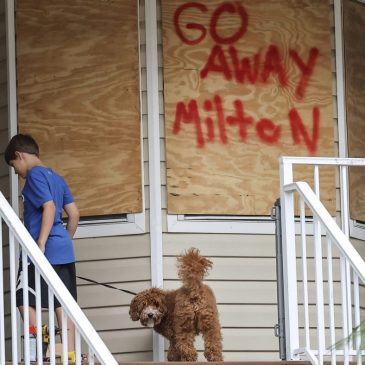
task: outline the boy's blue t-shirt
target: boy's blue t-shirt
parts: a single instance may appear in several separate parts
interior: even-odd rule
[[[70,191],[64,179],[59,175],[49,168],[41,166],[35,166],[27,173],[26,182],[22,191],[24,207],[24,222],[25,226],[35,241],[37,241],[39,236],[41,226],[43,209],[43,204],[49,201],[53,200],[56,208],[54,223],[45,246],[45,255],[51,264],[63,264],[75,262],[75,257],[73,247],[72,240],[68,232],[63,225],[62,218],[62,214],[63,206],[74,201]]]

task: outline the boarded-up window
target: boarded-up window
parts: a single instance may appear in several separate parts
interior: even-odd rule
[[[263,0],[227,1],[214,0],[193,2],[181,0],[162,0],[164,87],[166,129],[168,212],[174,214],[268,215],[279,194],[279,167],[278,158],[283,155],[296,156],[333,156],[335,151],[333,126],[330,23],[330,6],[328,0]],[[330,211],[334,211],[335,181],[334,176],[325,171],[325,176],[321,176],[322,186],[321,196]],[[309,178],[299,173],[296,178]]]
[[[354,157],[365,158],[365,50],[363,37],[364,33],[365,19],[365,5],[357,1],[347,0],[343,2],[343,12],[345,56],[346,101],[346,108],[348,139],[348,149],[349,157]],[[350,218],[365,222],[365,168],[351,168],[349,176],[350,178]]]
[[[123,0],[115,1],[63,0],[17,0],[16,11],[17,59],[19,130],[33,135],[40,144],[42,160],[67,179],[83,216],[107,215],[142,212],[139,87],[138,30],[138,1]]]

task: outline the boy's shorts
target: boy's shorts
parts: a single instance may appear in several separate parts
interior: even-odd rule
[[[75,263],[64,264],[52,265],[52,266],[75,300],[77,301],[76,276]],[[35,268],[33,263],[28,263],[28,280],[29,306],[36,307],[35,288]],[[20,262],[17,281],[16,300],[17,307],[23,306],[23,279],[22,262]],[[41,292],[41,304],[42,308],[48,308],[48,286],[41,276],[40,280]],[[54,308],[62,307],[60,303],[54,295]]]

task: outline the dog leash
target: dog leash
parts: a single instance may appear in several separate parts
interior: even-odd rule
[[[136,295],[136,293],[128,290],[118,288],[108,284],[98,282],[94,280],[79,276],[76,276],[76,277],[85,281],[86,281],[103,286],[105,286],[105,287],[117,290],[122,291],[129,294],[134,295]]]

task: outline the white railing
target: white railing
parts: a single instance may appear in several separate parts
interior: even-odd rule
[[[365,353],[362,349],[361,336],[353,336],[361,324],[364,301],[360,294],[364,297],[365,271],[365,262],[349,241],[348,166],[365,166],[365,159],[281,157],[280,161],[281,213],[283,256],[286,351],[286,358],[290,360],[309,359],[313,364],[322,365],[326,359],[333,364],[340,360],[347,364],[352,360],[360,364]],[[335,218],[331,216],[319,199],[320,184],[319,177],[319,168],[325,164],[337,168],[340,185],[341,209],[341,229],[337,224]],[[307,182],[293,182],[293,169],[295,165],[313,166],[314,192]],[[294,194],[299,195],[299,207],[294,207]],[[305,219],[308,208],[313,219]],[[297,218],[295,209],[300,210]]]
[[[116,361],[74,299],[51,266],[5,198],[0,191],[0,242],[1,246],[0,253],[0,365],[4,365],[6,360],[16,364],[22,359],[26,365],[30,365],[29,317],[27,308],[28,304],[27,269],[28,256],[34,264],[36,280],[36,305],[36,319],[37,365],[43,365],[42,342],[42,315],[40,301],[40,276],[48,283],[48,294],[49,302],[48,315],[49,341],[49,358],[50,364],[56,364],[56,346],[54,312],[54,296],[58,299],[62,307],[62,331],[61,335],[62,361],[64,365],[69,363],[67,344],[67,320],[70,319],[74,323],[76,330],[75,340],[76,364],[81,364],[81,349],[86,348],[88,362],[93,365],[95,360],[104,365],[117,365]],[[19,333],[17,317],[16,298],[16,274],[19,261],[15,254],[20,246],[25,278],[23,287],[24,319]],[[4,254],[4,239],[2,235],[4,223],[8,226],[9,234],[9,261]],[[4,294],[5,283],[4,272],[9,272],[10,300],[7,300],[9,293]],[[6,302],[10,302],[10,309],[11,325],[4,326],[9,316],[4,310]],[[8,339],[11,346],[11,354],[5,352],[8,347],[5,339]],[[8,267],[4,268],[4,262],[9,262]],[[19,340],[23,335],[23,341]]]

